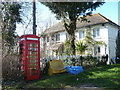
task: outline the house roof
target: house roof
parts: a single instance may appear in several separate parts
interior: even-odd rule
[[[93,14],[93,15],[86,16],[87,22],[85,21],[81,21],[81,18],[78,19],[77,22],[76,28],[80,28],[88,26],[97,25],[98,24],[111,23],[118,26],[118,25],[113,22],[102,15],[98,13],[97,14]],[[62,22],[60,22],[47,29],[42,33],[43,35],[53,33],[60,32],[65,30],[64,26]]]
[[[49,28],[45,30],[42,34],[47,34],[56,32],[63,31],[65,30],[64,26],[62,22],[58,22],[58,23]]]

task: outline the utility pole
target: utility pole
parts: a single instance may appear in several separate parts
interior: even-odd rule
[[[118,3],[118,24],[120,27],[120,0]]]
[[[1,7],[2,7],[0,3],[0,89],[2,89],[2,11]]]
[[[35,0],[33,0],[33,34],[36,35],[36,25],[37,27],[36,22],[36,5]]]

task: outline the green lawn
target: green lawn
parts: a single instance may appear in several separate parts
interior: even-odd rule
[[[85,71],[77,75],[73,75],[69,73],[67,73],[57,74],[50,77],[50,76],[43,80],[35,81],[37,82],[30,83],[25,86],[27,88],[36,88],[34,87],[39,88],[63,88],[69,86],[73,87],[78,85],[91,84],[92,84],[99,87],[106,88],[116,88],[120,87],[120,64],[112,64],[114,65],[101,66],[93,68],[86,69]],[[41,77],[42,79],[42,76]]]

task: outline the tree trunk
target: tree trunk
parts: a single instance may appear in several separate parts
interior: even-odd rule
[[[69,25],[66,26],[65,24],[66,30],[67,31],[69,38],[68,39],[70,43],[70,46],[69,44],[70,48],[70,51],[72,55],[75,55],[76,54],[75,45],[75,36],[76,24],[76,20],[70,20]]]
[[[70,33],[69,36],[70,47],[72,51],[72,55],[75,55],[75,51],[76,53],[75,48],[75,37],[74,33],[75,35],[74,31],[71,35]]]

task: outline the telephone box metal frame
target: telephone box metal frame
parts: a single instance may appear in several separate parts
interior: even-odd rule
[[[20,51],[20,56],[21,70],[23,70],[23,71],[25,75],[26,80],[35,80],[40,78],[40,37],[39,37],[35,35],[22,35],[20,38],[19,47],[20,45],[20,49],[19,53]]]

